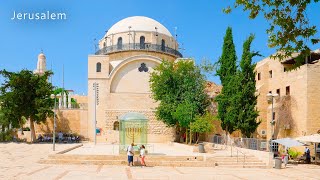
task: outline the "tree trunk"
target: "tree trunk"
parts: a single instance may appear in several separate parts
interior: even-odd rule
[[[35,132],[35,128],[33,119],[30,118],[30,128],[31,138],[31,142],[35,142],[36,138]]]
[[[185,143],[187,144],[188,142],[188,128],[186,128],[186,133],[185,131],[186,139]]]
[[[226,147],[228,144],[228,131],[226,131],[226,135],[225,139],[226,137],[225,141]]]
[[[192,136],[192,132],[190,127],[190,139],[189,137],[190,141],[189,139],[189,144],[192,144],[192,138],[193,140]]]
[[[5,132],[5,125],[2,125],[2,139],[4,142],[5,135],[4,130]]]
[[[196,144],[198,144],[199,139],[200,135],[198,136],[197,137]]]

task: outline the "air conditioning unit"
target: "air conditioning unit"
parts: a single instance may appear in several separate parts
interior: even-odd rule
[[[260,147],[262,149],[266,149],[267,147],[267,142],[261,142]]]
[[[261,135],[262,136],[266,136],[267,135],[267,131],[265,130],[261,130],[260,136]]]

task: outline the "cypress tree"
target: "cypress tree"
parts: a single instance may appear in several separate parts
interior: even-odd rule
[[[236,108],[231,106],[232,104],[232,98],[236,92],[234,88],[234,82],[235,84],[234,78],[237,72],[236,60],[237,60],[234,42],[233,41],[232,28],[228,26],[224,39],[222,55],[218,61],[218,67],[216,73],[220,78],[222,86],[222,90],[220,94],[216,97],[216,101],[218,104],[218,117],[221,121],[221,125],[222,129],[231,134],[235,129],[237,124],[236,119],[236,113],[235,115]]]
[[[251,52],[251,44],[254,39],[254,35],[250,35],[248,39],[244,42],[243,47],[243,51],[242,58],[240,64],[241,71],[238,76],[239,82],[236,86],[238,91],[236,96],[237,100],[236,102],[238,107],[238,122],[237,129],[241,130],[242,135],[246,137],[250,137],[256,130],[260,122],[257,122],[258,112],[256,108],[257,101],[257,97],[255,94],[256,88],[255,83],[255,78],[256,74],[255,69],[256,64],[252,64],[252,57],[259,55],[258,52]]]

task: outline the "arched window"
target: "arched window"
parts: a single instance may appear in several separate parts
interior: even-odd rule
[[[99,61],[96,65],[96,72],[101,72],[101,63]]]
[[[122,49],[122,37],[119,37],[117,43],[117,49],[120,50]]]
[[[113,125],[113,130],[119,131],[119,122],[117,121],[115,121]]]
[[[106,46],[106,42],[104,42],[103,45],[104,48]]]
[[[161,44],[161,51],[165,51],[165,41],[166,40],[162,39]]]
[[[142,36],[140,38],[140,49],[145,49],[145,38],[146,37]]]

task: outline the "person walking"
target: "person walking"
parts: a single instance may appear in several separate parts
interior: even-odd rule
[[[133,160],[134,152],[134,148],[133,150],[134,143],[131,143],[130,147],[129,145],[127,149],[128,162],[128,166],[130,166],[130,162],[133,167]]]
[[[144,166],[146,166],[145,161],[145,147],[143,144],[140,149],[140,155],[141,167]]]
[[[287,148],[285,151],[283,162],[284,162],[285,169],[287,164],[288,164],[289,158],[289,153]]]
[[[307,147],[305,147],[306,163],[308,164],[312,163],[311,162],[310,149]]]

